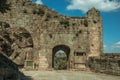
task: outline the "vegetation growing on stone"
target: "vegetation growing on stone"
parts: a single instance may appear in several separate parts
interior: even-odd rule
[[[55,66],[54,67],[55,70],[63,70],[67,69],[67,57],[55,57],[54,62]]]
[[[84,20],[84,23],[85,27],[88,27],[88,21],[86,20]]]
[[[27,10],[25,9],[24,8],[23,13],[27,13]]]
[[[64,26],[66,29],[69,25],[70,26],[69,20],[65,19],[61,19],[60,22],[60,24]]]
[[[36,14],[42,16],[45,14],[44,10],[40,7],[37,9],[33,9],[33,14]]]
[[[72,23],[72,26],[75,26],[76,24],[77,23]]]

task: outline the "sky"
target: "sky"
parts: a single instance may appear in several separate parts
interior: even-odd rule
[[[120,53],[120,0],[32,0],[34,3],[44,5],[49,7],[47,8],[49,8],[56,11],[60,14],[68,16],[85,16],[87,11],[93,7],[94,7],[100,11],[101,12],[101,16],[103,20],[103,41],[104,53]]]

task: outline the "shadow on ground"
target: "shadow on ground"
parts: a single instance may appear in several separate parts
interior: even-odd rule
[[[34,79],[30,76],[25,76],[23,80],[32,80]]]
[[[26,76],[21,72],[19,70],[16,64],[10,60],[7,56],[1,53],[0,54],[0,80],[33,80],[30,76]]]

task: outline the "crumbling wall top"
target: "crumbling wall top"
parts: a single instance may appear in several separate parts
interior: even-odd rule
[[[93,9],[92,7],[89,11],[88,9],[87,16],[89,18],[99,18],[100,16],[100,11],[93,7]]]

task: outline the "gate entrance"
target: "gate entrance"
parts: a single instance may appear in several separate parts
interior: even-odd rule
[[[54,68],[56,70],[65,70],[69,68],[69,62],[70,48],[68,46],[64,45],[58,45],[53,48],[52,59],[52,68]]]

